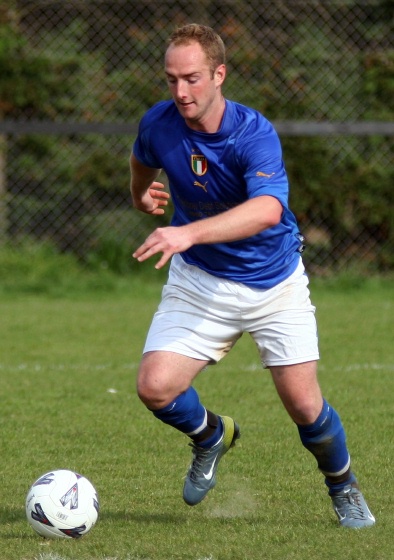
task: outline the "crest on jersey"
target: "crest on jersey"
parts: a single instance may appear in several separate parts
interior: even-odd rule
[[[206,157],[202,155],[196,155],[192,154],[191,157],[191,163],[192,169],[195,174],[199,176],[203,176],[207,171],[208,166]]]

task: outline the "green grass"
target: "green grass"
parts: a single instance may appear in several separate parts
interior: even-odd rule
[[[325,396],[338,409],[346,427],[353,465],[378,524],[372,529],[357,531],[339,529],[314,459],[299,443],[297,432],[279,402],[268,372],[261,369],[252,341],[245,335],[224,361],[202,373],[195,384],[206,407],[234,416],[241,426],[242,438],[220,465],[217,488],[200,505],[190,509],[182,500],[183,478],[190,460],[187,438],[155,420],[136,398],[135,376],[146,331],[160,296],[161,285],[145,277],[123,280],[120,289],[76,290],[36,294],[26,290],[0,290],[0,459],[0,560],[213,560],[308,559],[385,560],[392,558],[393,496],[392,397],[394,390],[394,289],[391,283],[377,280],[360,283],[312,283],[313,299],[317,306],[321,348],[320,379]],[[85,537],[76,541],[44,541],[34,533],[25,520],[24,501],[29,485],[42,473],[55,468],[72,468],[87,476],[100,492],[101,514],[97,526]]]

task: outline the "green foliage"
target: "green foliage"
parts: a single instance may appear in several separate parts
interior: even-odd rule
[[[307,220],[312,208],[317,221],[332,215],[333,202],[337,194],[332,187],[332,171],[328,164],[331,155],[325,141],[318,137],[306,137],[288,138],[284,137],[282,141],[284,156],[287,172],[291,180],[291,206],[302,224]]]
[[[120,232],[122,238],[120,224],[115,221],[117,205],[123,207],[123,213],[127,212],[131,215],[131,206],[128,183],[128,139],[124,137],[119,138],[117,149],[112,151],[108,137],[93,135],[81,136],[77,144],[66,137],[49,137],[41,135],[21,136],[13,146],[12,157],[20,163],[14,177],[15,183],[20,186],[10,202],[10,211],[9,227],[11,231],[19,229],[18,222],[23,215],[23,222],[27,224],[25,233],[40,236],[40,222],[46,226],[42,229],[44,238],[50,237],[61,250],[73,250],[82,260],[97,242],[96,222],[110,217],[108,206],[113,212],[112,223],[107,226],[113,228],[113,233]],[[133,217],[129,215],[129,221],[133,222]]]
[[[347,2],[334,10],[327,10],[325,18],[306,17],[304,12],[289,20],[285,30],[274,20],[281,17],[280,5],[261,34],[260,19],[266,17],[264,4],[246,18],[243,13],[243,2],[233,6],[233,17],[220,22],[219,28],[228,46],[229,71],[224,90],[227,97],[255,107],[272,120],[305,120],[312,114],[323,120],[363,119],[392,121],[394,111],[394,54],[392,50],[369,48],[375,38],[381,42],[392,31],[391,0],[384,0],[368,12],[358,24],[357,31],[369,45],[364,51],[347,32],[347,24],[354,15],[354,2]],[[0,17],[0,116],[79,121],[127,121],[133,124],[155,102],[168,96],[163,78],[162,51],[170,22],[140,25],[140,17],[146,8],[130,5],[125,8],[123,35],[119,41],[104,41],[105,9],[92,23],[82,10],[59,27],[47,25],[37,41],[20,23],[18,9],[14,10],[14,18]],[[15,186],[9,207],[9,234],[17,233],[21,215],[26,225],[22,233],[43,238],[41,223],[48,225],[44,236],[50,236],[61,251],[71,251],[90,264],[99,262],[115,271],[129,270],[127,259],[128,245],[136,242],[140,221],[131,213],[125,218],[130,207],[128,191],[128,160],[132,138],[89,135],[76,138],[36,135],[17,138],[10,148],[8,158],[15,163],[12,180]],[[394,266],[391,246],[394,240],[392,170],[389,164],[394,142],[389,138],[347,139],[345,152],[343,139],[295,138],[283,136],[284,156],[292,188],[292,206],[302,227],[313,218],[319,228],[322,222],[330,237],[325,249],[334,263],[336,247],[352,243],[355,255],[359,244],[383,247],[368,254],[375,266],[384,271]],[[264,38],[266,31],[276,48],[270,51]],[[322,246],[312,244],[309,255],[316,254]],[[339,240],[335,247],[330,240],[334,238]],[[153,223],[145,219],[147,230]],[[146,231],[139,231],[140,240]]]
[[[148,216],[141,222],[136,223],[137,211],[115,209],[111,211],[104,211],[96,216],[92,216],[89,221],[85,219],[81,225],[85,229],[92,232],[90,243],[87,244],[84,259],[90,268],[106,268],[118,274],[123,274],[131,271],[135,272],[146,267],[152,268],[152,258],[149,264],[142,265],[134,260],[131,255],[137,247],[140,238],[148,235],[155,227],[163,226],[168,223],[168,216],[156,217]]]
[[[13,180],[17,187],[9,204],[9,232],[18,231],[21,215],[26,226],[24,233],[41,237],[40,230],[44,231],[45,238],[50,237],[61,250],[72,250],[81,258],[85,258],[96,242],[94,230],[88,228],[99,211],[104,207],[103,194],[111,193],[114,200],[118,197],[125,208],[131,208],[128,194],[128,157],[130,149],[130,139],[123,137],[117,139],[118,144],[117,151],[112,148],[115,139],[91,134],[77,139],[39,135],[17,137],[10,150],[9,157],[16,164]],[[65,31],[63,36],[53,33],[48,35],[40,50],[30,48],[27,39],[14,26],[4,25],[0,27],[0,109],[6,117],[23,115],[36,118],[89,118],[86,108],[86,99],[89,98],[89,107],[95,107],[97,119],[105,110],[105,104],[100,103],[104,95],[103,90],[92,86],[104,68],[104,61],[87,53],[82,54],[78,41],[83,39],[84,26],[75,20]],[[58,229],[61,223],[65,224],[64,229]],[[40,222],[45,224],[45,230],[40,227]]]
[[[136,121],[154,104],[165,97],[167,93],[167,87],[161,71],[159,75],[155,75],[152,71],[152,67],[147,63],[138,59],[130,62],[128,68],[120,70],[116,69],[109,74],[107,78],[108,87],[114,92],[113,96],[108,102],[107,108],[111,111],[111,117],[119,119],[124,119],[126,115]],[[150,76],[148,80],[146,76]]]
[[[52,80],[51,69],[51,64],[48,58],[44,56],[38,56],[30,51],[27,40],[18,32],[9,25],[0,25],[0,114],[9,116],[19,109],[26,111],[32,110],[34,114],[47,105],[56,87]]]
[[[324,223],[331,236],[343,240],[347,243],[360,243],[360,248],[371,245],[371,258],[382,271],[393,267],[394,261],[390,248],[394,239],[394,226],[392,209],[394,205],[394,194],[391,186],[394,179],[392,166],[383,164],[382,154],[393,153],[394,144],[391,138],[368,137],[360,141],[353,140],[354,149],[346,156],[340,156],[340,144],[330,146],[320,138],[284,138],[283,142],[287,167],[293,185],[292,204],[301,225],[306,222],[309,215],[315,216],[315,221]],[[364,116],[373,120],[392,120],[394,112],[394,57],[391,51],[368,54],[364,62],[365,70],[360,72],[360,83],[364,84],[358,93],[367,109]],[[348,84],[345,80],[337,81],[335,61],[339,53],[343,57],[343,51],[330,52],[333,43],[322,41],[312,50],[305,44],[303,50],[298,43],[295,53],[300,60],[309,58],[312,64],[304,64],[319,81],[319,68],[325,67],[325,88],[334,87],[331,99],[336,103],[340,98],[340,106],[347,107],[346,95],[353,95],[357,84]],[[310,89],[317,97],[320,84],[309,80]],[[327,64],[332,65],[333,81],[327,80]],[[329,120],[333,112],[322,107],[322,115]],[[355,58],[346,65],[350,69],[349,63],[358,64]],[[381,251],[376,251],[376,245],[384,247]],[[336,166],[331,165],[332,161],[337,161]],[[358,239],[363,231],[361,243]],[[323,44],[327,47],[320,51]],[[341,115],[336,111],[337,119]]]
[[[372,119],[392,121],[394,112],[394,50],[388,50],[386,51],[379,51],[366,55],[364,61],[364,85],[361,94],[366,106],[366,117]]]
[[[73,254],[61,255],[53,245],[46,243],[39,243],[26,240],[17,246],[3,246],[0,250],[0,268],[2,272],[0,283],[0,295],[8,295],[42,293],[57,296],[68,293],[109,291],[114,290],[123,282],[106,269],[96,270],[88,270],[82,267]]]
[[[115,292],[122,290],[138,277],[143,282],[152,280],[164,282],[168,272],[168,266],[159,271],[155,270],[153,260],[143,263],[139,263],[132,258],[133,245],[122,242],[115,236],[109,234],[103,237],[97,247],[91,247],[83,264],[73,253],[60,254],[56,246],[52,243],[35,241],[27,238],[17,243],[0,246],[0,295],[9,295],[13,297],[19,294],[45,294],[58,297],[68,295],[107,292]]]

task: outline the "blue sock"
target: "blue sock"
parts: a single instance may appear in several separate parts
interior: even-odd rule
[[[302,444],[314,455],[317,461],[319,470],[326,476],[326,483],[329,488],[338,491],[350,482],[353,482],[354,475],[350,472],[350,458],[346,444],[346,435],[339,416],[335,410],[324,400],[322,410],[315,422],[307,426],[297,425]]]
[[[349,472],[349,479],[344,482],[338,482],[337,484],[329,481],[327,478],[325,482],[329,490],[329,494],[331,495],[342,490],[343,488],[349,484],[356,484],[357,486],[357,480],[355,475],[351,472]]]
[[[152,411],[155,416],[163,422],[179,430],[187,435],[202,447],[210,447],[220,440],[223,430],[222,425],[217,416],[207,410],[200,402],[198,394],[192,386],[187,391],[179,395],[168,405],[161,409]]]

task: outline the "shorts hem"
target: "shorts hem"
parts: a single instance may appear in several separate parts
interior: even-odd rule
[[[165,347],[147,347],[143,349],[142,355],[151,352],[169,352],[196,359],[196,360],[207,361],[213,364],[218,362],[216,359],[209,356],[201,356],[201,354],[197,354],[196,352],[190,351],[184,349]]]
[[[314,354],[312,355],[304,356],[300,357],[284,359],[280,359],[270,360],[267,362],[262,361],[263,368],[268,368],[277,366],[296,365],[313,361],[318,361],[320,358],[319,354]]]

